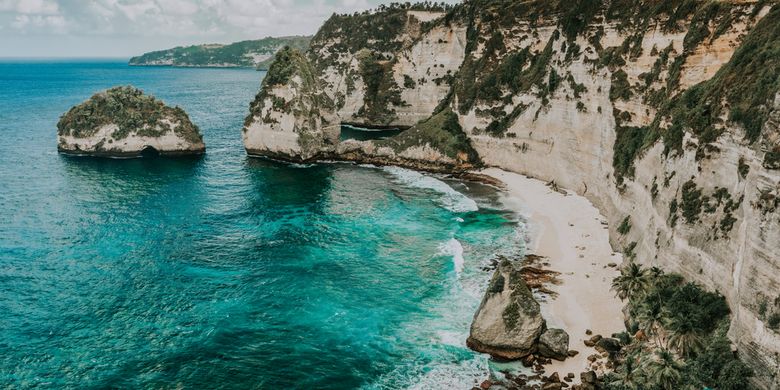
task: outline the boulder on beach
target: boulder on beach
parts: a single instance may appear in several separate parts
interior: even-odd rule
[[[71,154],[113,157],[132,157],[166,155],[196,155],[204,153],[205,145],[199,130],[190,120],[184,110],[178,107],[171,107],[131,86],[116,87],[97,93],[86,101],[72,108],[62,116],[58,124],[58,150],[63,153]]]
[[[474,317],[467,344],[473,350],[489,354],[493,357],[500,360],[513,360],[522,358],[536,351],[537,342],[545,327],[545,322],[542,316],[539,303],[535,300],[530,290],[522,279],[521,274],[508,260],[503,260],[495,271],[482,301]]]
[[[551,328],[543,332],[539,338],[538,349],[538,353],[542,356],[549,358],[563,361],[568,357],[569,349],[569,335],[562,329]]]

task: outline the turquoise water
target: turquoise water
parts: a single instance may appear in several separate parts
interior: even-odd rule
[[[488,373],[487,359],[466,349],[463,342],[489,273],[481,269],[495,253],[523,250],[517,217],[503,209],[495,191],[475,184],[447,182],[402,169],[345,165],[289,166],[245,157],[239,130],[264,73],[246,70],[134,68],[119,62],[93,61],[30,62],[0,62],[0,388],[421,388],[469,387]],[[203,159],[115,160],[65,157],[56,153],[55,125],[60,114],[98,90],[129,82],[186,111],[201,128],[209,151]]]

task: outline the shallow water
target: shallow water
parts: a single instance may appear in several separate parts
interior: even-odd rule
[[[117,61],[16,62],[0,62],[0,330],[0,387],[267,388],[467,388],[486,376],[488,360],[464,347],[468,326],[490,273],[479,269],[496,253],[523,250],[522,229],[515,215],[502,209],[493,190],[477,185],[443,181],[408,170],[345,165],[289,166],[245,157],[240,138],[241,124],[264,73],[249,70],[211,69],[134,68]],[[129,83],[184,109],[201,128],[208,148],[206,156],[197,159],[117,160],[64,157],[56,153],[56,123],[60,114],[103,88]]]

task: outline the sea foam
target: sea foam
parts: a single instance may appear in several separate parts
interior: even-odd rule
[[[476,202],[454,189],[444,182],[433,177],[425,175],[415,171],[398,167],[389,166],[381,168],[386,172],[391,173],[398,183],[409,187],[432,190],[441,194],[437,201],[442,207],[454,212],[464,212],[477,211],[478,207]]]
[[[439,255],[446,256],[452,256],[453,263],[454,269],[458,277],[460,277],[464,267],[463,247],[459,241],[455,238],[451,238],[450,240],[439,245]]]

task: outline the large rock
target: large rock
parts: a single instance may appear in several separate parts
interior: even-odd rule
[[[542,317],[539,305],[521,277],[520,273],[508,260],[504,260],[495,271],[481,304],[474,317],[467,344],[473,350],[489,354],[495,358],[503,360],[512,360],[521,358],[535,352],[537,341],[545,326],[545,322]]]
[[[180,107],[170,107],[151,96],[144,95],[142,91],[130,86],[112,88],[96,94],[83,103],[72,108],[62,116],[58,124],[58,150],[62,153],[114,157],[134,157],[148,155],[197,155],[205,152],[205,145],[198,128],[190,120],[187,114]]]
[[[277,53],[276,58],[265,77],[260,92],[250,106],[250,113],[246,119],[243,131],[243,141],[247,154],[300,162],[307,161],[316,158],[326,158],[333,154],[340,132],[339,121],[335,118],[334,106],[330,97],[323,93],[320,79],[315,74],[315,69],[307,57],[296,49],[286,47]]]
[[[569,340],[569,336],[563,329],[548,329],[542,333],[539,339],[538,348],[539,354],[545,357],[560,360],[565,360],[568,355]]]

